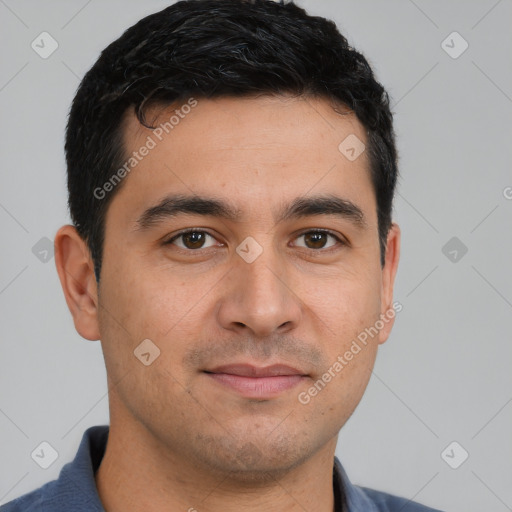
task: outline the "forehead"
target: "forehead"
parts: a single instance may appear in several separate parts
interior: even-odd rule
[[[153,108],[147,112],[146,119],[154,129],[149,129],[141,125],[133,113],[126,114],[123,125],[124,147],[127,162],[137,152],[137,161],[125,178],[125,182],[113,202],[125,201],[134,210],[143,208],[170,193],[229,196],[243,211],[254,212],[275,202],[315,193],[339,193],[356,201],[365,202],[372,201],[373,193],[367,158],[365,129],[353,113],[341,105],[337,105],[335,110],[329,101],[319,98],[298,98],[283,96],[260,96],[239,98],[195,99]],[[363,152],[355,160],[346,153],[347,145]]]
[[[199,137],[204,138],[204,147],[215,145],[215,150],[229,149],[236,145],[256,149],[260,143],[277,144],[286,143],[293,146],[293,139],[309,139],[313,144],[322,141],[326,144],[333,144],[337,150],[340,136],[351,134],[357,135],[364,142],[366,138],[365,129],[352,111],[347,107],[338,103],[334,104],[325,98],[315,97],[295,97],[287,95],[257,95],[259,96],[223,97],[210,99],[193,97],[168,105],[159,105],[148,108],[146,114],[146,120],[154,129],[154,138],[157,143],[168,142],[173,138],[180,140],[194,132],[194,143],[200,143]],[[140,123],[133,111],[129,110],[125,113],[123,124],[123,136],[126,149],[142,141],[151,132]]]

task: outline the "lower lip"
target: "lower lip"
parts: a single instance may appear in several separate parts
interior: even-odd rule
[[[219,383],[236,391],[245,397],[252,398],[270,398],[280,393],[291,389],[298,385],[306,377],[299,375],[273,376],[267,377],[251,377],[220,373],[206,373],[206,375],[212,378]]]

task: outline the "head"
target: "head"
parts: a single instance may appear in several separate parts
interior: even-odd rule
[[[79,87],[70,112],[66,136],[69,205],[73,226],[62,227],[56,238],[56,264],[77,331],[88,340],[101,339],[110,388],[111,422],[136,425],[168,450],[209,467],[243,470],[247,475],[270,470],[283,471],[303,461],[331,441],[359,403],[371,373],[378,345],[387,339],[394,320],[392,291],[399,255],[399,229],[391,220],[398,164],[388,97],[364,57],[350,46],[331,21],[307,15],[299,6],[266,0],[196,0],[179,2],[138,22],[104,50]],[[277,364],[292,366],[300,375],[289,389],[258,396],[243,394],[215,376],[220,365],[241,363],[262,367]],[[378,322],[379,329],[354,348],[354,341]]]

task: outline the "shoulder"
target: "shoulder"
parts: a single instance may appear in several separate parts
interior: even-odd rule
[[[51,481],[41,487],[19,497],[1,506],[0,507],[0,512],[41,512],[43,509],[43,504],[46,500],[45,496],[49,494],[51,495],[57,481]]]
[[[98,499],[83,492],[80,481],[73,482],[66,476],[64,484],[61,478],[49,482],[40,487],[5,504],[0,507],[0,512],[105,512]]]
[[[11,501],[0,507],[0,512],[74,512],[91,511],[104,512],[96,488],[94,476],[95,471],[99,465],[104,453],[109,430],[108,426],[94,426],[85,431],[74,459],[63,466],[57,479],[49,482],[38,488]]]
[[[333,481],[335,492],[338,496],[342,495],[345,503],[345,509],[350,512],[443,512],[437,509],[434,509],[407,499],[365,487],[352,484],[339,459],[335,456],[334,460]],[[337,500],[341,501],[341,497]]]
[[[380,512],[443,512],[439,510],[431,508],[413,501],[383,492],[363,487],[358,487],[359,491],[365,495],[375,506],[375,509]]]

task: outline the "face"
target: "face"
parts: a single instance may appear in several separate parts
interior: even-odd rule
[[[379,343],[386,340],[392,325],[392,286],[397,265],[399,231],[395,225],[389,233],[387,265],[381,268],[375,195],[371,184],[366,151],[354,160],[338,148],[349,135],[366,142],[365,130],[353,115],[336,113],[326,99],[258,98],[202,100],[188,110],[177,105],[152,111],[153,127],[169,120],[177,108],[181,114],[168,133],[143,128],[131,114],[125,120],[125,145],[128,155],[146,153],[127,174],[107,210],[104,251],[96,315],[110,383],[112,424],[118,419],[141,426],[163,449],[203,467],[226,471],[283,471],[300,464],[329,444],[335,446],[336,436],[361,399],[370,376]],[[354,344],[362,332],[378,323],[380,332]]]

